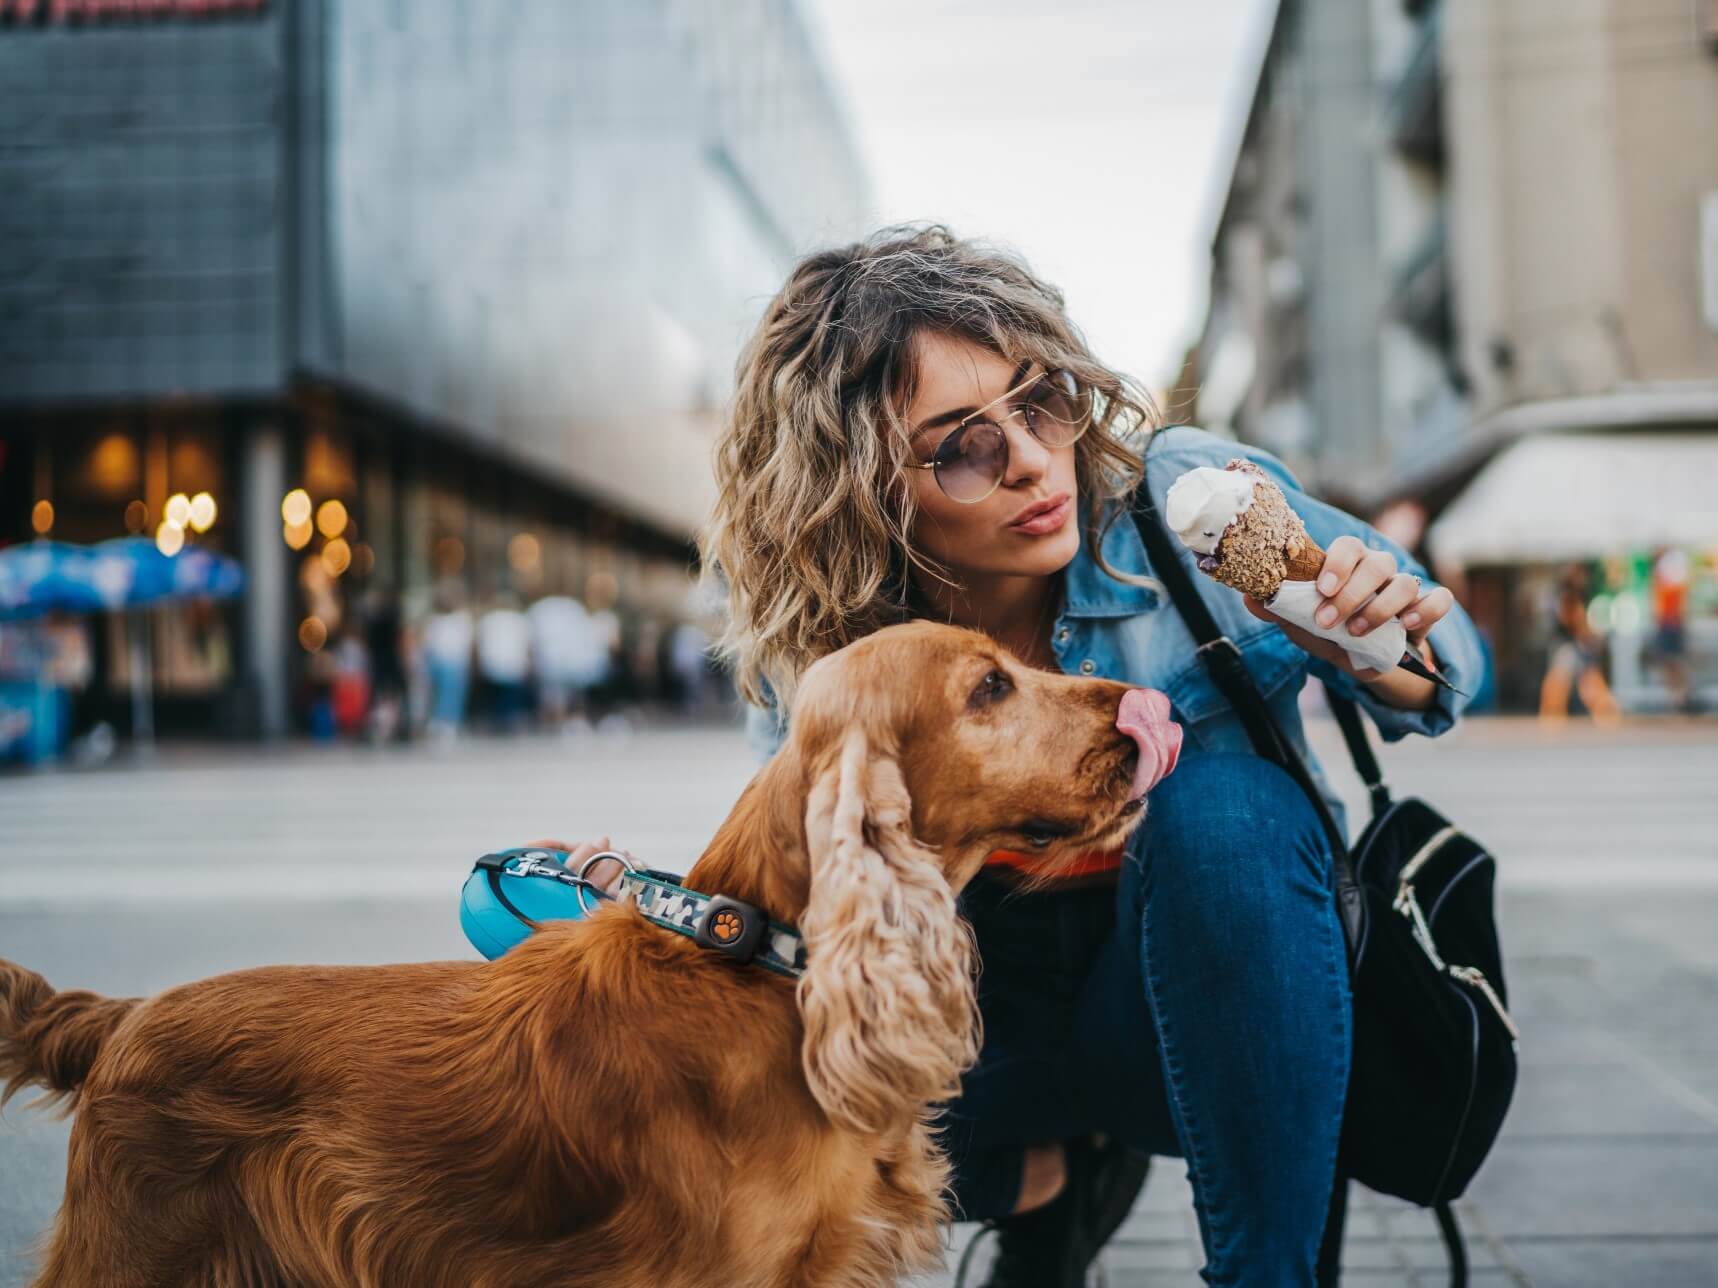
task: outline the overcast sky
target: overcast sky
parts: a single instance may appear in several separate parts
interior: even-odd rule
[[[1065,290],[1071,315],[1102,360],[1158,386],[1170,377],[1204,314],[1211,210],[1232,163],[1235,130],[1256,70],[1258,43],[1276,0],[832,0],[803,0],[816,39],[844,96],[878,203],[877,223],[932,217],[950,223],[957,233],[1006,242],[1023,252],[1035,270]]]

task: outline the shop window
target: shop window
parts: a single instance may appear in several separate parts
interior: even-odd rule
[[[304,485],[313,497],[320,498],[332,496],[351,497],[357,492],[357,478],[352,448],[345,436],[326,429],[312,429],[305,437]]]
[[[142,459],[135,433],[128,425],[120,424],[102,430],[83,458],[71,484],[77,491],[90,498],[124,504],[140,496],[142,485]]]
[[[36,424],[38,476],[34,490],[38,498],[52,503],[53,525],[46,535],[69,542],[90,543],[124,535],[126,505],[142,497],[144,474],[140,435],[126,417],[45,419]]]

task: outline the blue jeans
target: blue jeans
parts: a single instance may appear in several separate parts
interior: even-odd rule
[[[1118,883],[1022,895],[996,877],[981,875],[960,896],[984,963],[978,993],[986,1031],[980,1059],[949,1106],[943,1137],[955,1169],[955,1195],[965,1220],[1005,1215],[1018,1199],[1025,1145],[1103,1131],[1143,1150],[1187,1159],[1211,1284],[1311,1285],[1332,1186],[1348,1074],[1351,1011],[1344,941],[1334,906],[1330,849],[1312,807],[1284,771],[1256,756],[1192,753],[1151,793],[1145,821],[1130,843]]]
[[[432,658],[428,663],[432,694],[430,721],[451,728],[457,728],[463,719],[469,686],[470,673],[468,664]]]

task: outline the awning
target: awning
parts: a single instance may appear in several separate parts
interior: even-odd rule
[[[227,14],[259,11],[266,7],[267,0],[0,0],[0,22],[12,17],[22,23],[43,17],[50,22],[77,20],[85,23],[103,19],[134,21],[141,19],[175,17],[214,17]]]
[[[1535,435],[1509,446],[1489,463],[1431,527],[1427,539],[1434,559],[1465,565],[1583,560],[1662,545],[1718,547],[1718,432],[1657,433],[1615,432]]]

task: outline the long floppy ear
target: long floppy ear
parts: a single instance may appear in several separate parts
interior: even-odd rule
[[[957,1095],[959,1074],[977,1057],[978,1027],[973,981],[973,940],[935,857],[911,837],[911,802],[896,762],[873,751],[860,727],[848,730],[836,761],[821,774],[809,793],[806,819],[811,893],[799,926],[806,942],[807,966],[797,991],[804,1025],[803,1064],[810,1089],[831,1119],[860,1131],[883,1132],[919,1114],[927,1102]]]

